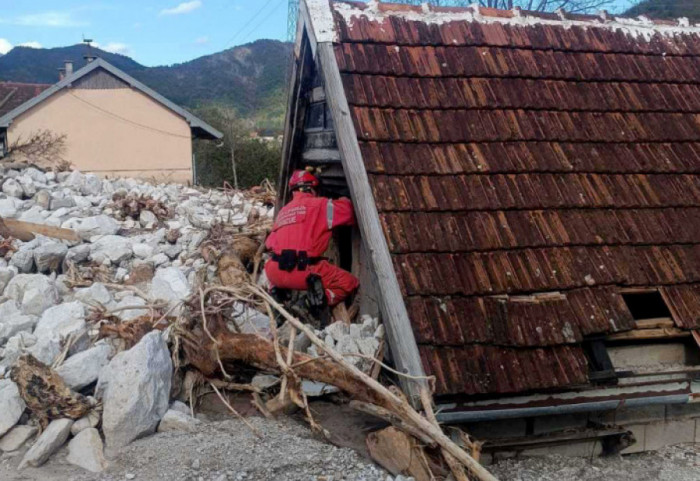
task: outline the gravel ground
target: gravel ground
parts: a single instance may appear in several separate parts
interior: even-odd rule
[[[700,446],[680,445],[666,448],[660,451],[622,456],[602,457],[592,459],[554,456],[505,460],[488,468],[502,481],[664,481],[700,481]]]
[[[270,420],[252,417],[248,419],[264,436],[260,440],[240,421],[230,419],[218,422],[202,423],[195,433],[162,433],[136,441],[126,448],[111,462],[107,471],[101,474],[91,474],[65,462],[65,449],[53,456],[49,463],[38,469],[27,468],[19,473],[16,469],[21,457],[3,457],[0,463],[0,481],[34,481],[45,480],[68,481],[164,480],[223,481],[340,481],[384,481],[387,476],[385,472],[360,456],[354,450],[337,448],[313,437],[308,428],[290,419]]]

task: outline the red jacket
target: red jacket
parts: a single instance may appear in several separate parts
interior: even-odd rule
[[[350,199],[344,198],[333,200],[323,197],[318,197],[313,194],[295,191],[291,202],[284,206],[279,212],[271,233],[267,238],[266,247],[278,255],[284,250],[306,251],[309,257],[321,257],[329,245],[332,229],[338,226],[355,224],[354,210]]]

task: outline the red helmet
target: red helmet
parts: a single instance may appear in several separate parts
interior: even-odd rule
[[[305,170],[297,170],[293,172],[288,184],[290,189],[293,190],[302,187],[317,187],[320,183],[317,177]]]

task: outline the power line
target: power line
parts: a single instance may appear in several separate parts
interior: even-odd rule
[[[264,22],[269,19],[272,14],[282,5],[284,1],[288,1],[286,0],[280,0],[275,6],[269,13],[266,17],[262,18],[260,22],[253,27],[253,29],[249,31],[247,35],[243,37],[243,40],[247,40],[251,33],[255,32],[262,24]]]
[[[76,99],[94,109],[100,112],[117,119],[128,123],[140,128],[152,131],[166,135],[180,138],[184,138],[191,139],[191,136],[186,136],[163,130],[159,129],[146,125],[138,123],[126,118],[119,116],[119,115],[104,109],[92,103],[85,99],[81,98],[73,93],[69,91],[69,94]]]
[[[224,48],[225,49],[234,42],[242,32],[266,9],[274,0],[268,0],[244,25],[241,29],[240,29],[225,43]]]

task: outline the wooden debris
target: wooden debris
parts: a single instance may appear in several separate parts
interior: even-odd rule
[[[21,221],[14,219],[4,218],[0,218],[0,235],[6,238],[11,237],[24,241],[30,241],[34,239],[37,234],[58,239],[65,240],[72,242],[81,242],[80,236],[74,231],[70,229],[61,228],[42,224],[38,224]]]
[[[158,220],[162,221],[172,217],[173,214],[167,206],[162,202],[144,195],[137,196],[132,194],[121,196],[116,193],[113,197],[113,207],[116,211],[117,216],[123,220],[129,217],[133,219],[138,220],[142,211],[144,210],[152,212]]]
[[[368,435],[366,442],[370,457],[395,476],[399,474],[413,477],[417,481],[429,481],[433,479],[426,455],[415,439],[402,431],[392,426]]]
[[[606,336],[606,340],[612,341],[625,340],[659,339],[688,337],[691,335],[689,331],[683,330],[673,327],[665,327],[663,328],[641,329],[637,329],[619,333],[611,334]]]
[[[52,369],[39,361],[30,354],[23,354],[11,370],[10,377],[17,384],[21,396],[29,409],[37,418],[44,429],[51,420],[61,418],[79,419],[93,409],[87,398],[70,390],[60,376]]]

